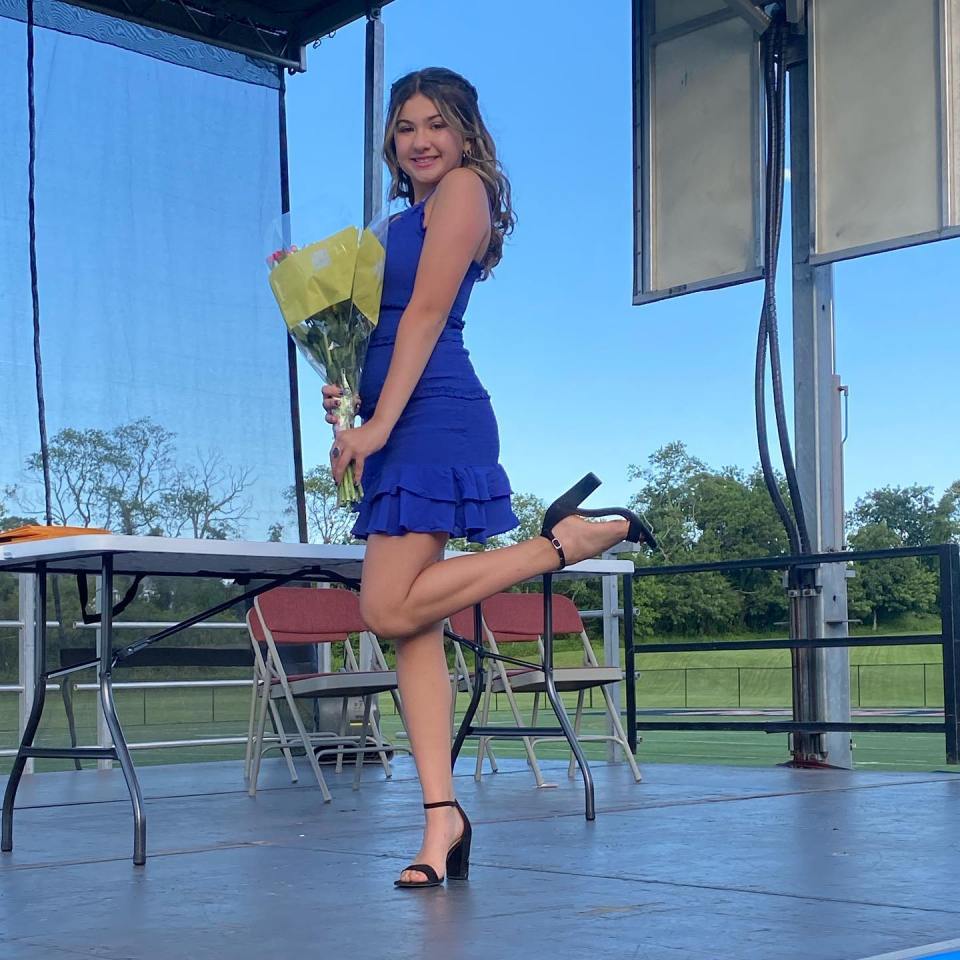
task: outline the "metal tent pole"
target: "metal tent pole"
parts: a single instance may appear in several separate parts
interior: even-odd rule
[[[843,470],[841,416],[841,384],[835,370],[835,338],[832,265],[811,267],[809,260],[812,248],[811,171],[815,174],[807,60],[791,66],[789,88],[792,246],[793,260],[793,344],[796,462],[800,492],[813,552],[835,551],[843,548]],[[795,716],[796,720],[850,722],[849,649],[845,648],[816,649],[795,650]],[[791,601],[796,636],[838,638],[847,637],[847,596],[844,564],[829,564],[817,568],[805,591]],[[848,768],[852,765],[849,732],[794,735],[794,760]]]

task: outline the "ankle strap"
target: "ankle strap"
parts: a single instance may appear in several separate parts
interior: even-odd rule
[[[441,801],[430,803],[424,803],[423,805],[424,809],[429,809],[447,806],[452,807],[458,806],[456,799],[451,801]]]

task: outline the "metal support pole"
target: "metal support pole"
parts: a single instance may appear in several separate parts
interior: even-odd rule
[[[103,643],[103,617],[105,598],[102,576],[97,576],[95,580],[95,610],[100,616],[95,632],[95,640],[98,659],[103,663],[104,654]],[[102,710],[95,710],[96,722],[97,746],[103,748],[112,747],[113,743],[109,726]],[[97,769],[101,771],[113,770],[113,760],[108,757],[99,757],[97,763]],[[106,597],[106,602],[112,605],[113,600],[112,591]],[[112,651],[107,651],[109,661]]]
[[[364,164],[364,224],[369,224],[380,213],[383,202],[383,170],[382,149],[384,133],[384,30],[379,7],[372,7],[369,12],[366,27],[365,66]]]
[[[793,292],[793,343],[796,464],[801,496],[814,553],[843,549],[843,478],[840,381],[835,372],[835,340],[832,265],[811,266],[811,121],[807,61],[792,65],[789,78]],[[795,720],[850,722],[848,648],[795,650]],[[844,564],[830,564],[816,569],[814,580],[799,584],[801,595],[791,600],[791,625],[797,638],[843,638],[847,636],[847,600]],[[848,769],[852,764],[849,734],[843,731],[820,734],[797,734],[794,738],[794,759],[801,763],[823,763]]]
[[[602,594],[604,654],[604,662],[606,666],[620,667],[619,590],[619,582],[616,575],[605,575],[601,578]],[[610,685],[609,692],[617,714],[622,714],[622,697],[620,684]],[[621,762],[622,755],[620,750],[612,740],[606,744],[606,758],[608,762]],[[606,723],[608,736],[613,736],[615,732],[611,718],[607,717]]]
[[[297,356],[297,351],[292,337],[286,336],[286,351],[294,476],[294,486],[299,542],[306,544],[309,540],[305,493]],[[285,73],[283,67],[279,67],[278,125],[280,197],[282,217],[290,214],[290,203]],[[284,230],[283,245],[288,246],[293,240]]]
[[[19,703],[18,737],[22,739],[33,707],[35,686],[37,681],[35,660],[36,640],[36,619],[38,615],[37,598],[38,581],[36,576],[29,574],[19,574],[18,579],[19,608],[18,612],[19,628],[19,661],[18,682],[21,688]],[[24,774],[34,773],[34,758],[28,758],[25,763]]]
[[[629,746],[635,756],[637,751],[637,713],[634,626],[633,595],[634,577],[632,573],[623,574],[623,609],[624,645],[627,722],[627,734]]]
[[[953,544],[942,547],[939,558],[940,597],[943,643],[944,719],[946,743],[946,762],[950,764],[960,763],[960,717],[957,712],[960,699],[960,677],[958,673],[960,634],[960,547]]]

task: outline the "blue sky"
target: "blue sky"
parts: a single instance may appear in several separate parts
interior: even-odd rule
[[[443,0],[397,0],[384,8],[386,83],[419,66],[444,65],[464,74],[479,89],[481,106],[513,188],[519,223],[492,280],[476,286],[467,315],[466,341],[479,374],[492,394],[501,429],[502,457],[515,488],[550,498],[589,468],[603,477],[603,501],[624,501],[637,487],[626,479],[628,463],[642,464],[657,447],[677,439],[712,466],[756,464],[752,379],[761,285],[751,284],[641,307],[631,306],[632,201],[630,3],[595,4],[588,12],[570,0],[452,4]],[[835,269],[838,371],[850,388],[849,438],[845,447],[847,504],[880,485],[929,484],[938,492],[960,476],[960,453],[952,442],[960,409],[955,370],[960,351],[955,288],[960,266],[960,241],[948,241],[838,264]],[[308,52],[308,73],[290,78],[287,90],[293,212],[355,197],[348,214],[359,219],[362,209],[363,23],[358,21]],[[310,398],[312,372],[304,369],[305,455],[309,464],[325,456],[329,437]],[[779,291],[785,371],[790,376],[789,290]]]

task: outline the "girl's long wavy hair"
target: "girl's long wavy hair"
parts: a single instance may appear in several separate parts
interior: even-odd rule
[[[464,77],[447,68],[432,67],[407,73],[392,85],[387,117],[383,154],[392,178],[389,199],[404,198],[413,204],[413,186],[409,177],[399,166],[394,141],[399,114],[407,101],[418,92],[431,100],[447,124],[463,138],[465,151],[460,164],[473,170],[481,177],[487,192],[492,212],[492,228],[490,242],[481,263],[482,269],[481,279],[485,279],[502,258],[504,238],[512,232],[517,219],[511,204],[511,186],[497,158],[494,141],[480,114],[477,90]]]

